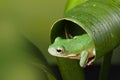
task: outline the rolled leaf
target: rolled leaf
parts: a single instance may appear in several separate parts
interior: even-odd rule
[[[66,8],[65,9],[65,13],[76,6],[81,4],[89,0],[67,0]]]
[[[52,41],[56,38],[54,37],[60,36],[64,38],[65,36],[65,27],[68,35],[69,34],[70,34],[74,36],[76,35],[80,35],[84,33],[87,33],[93,40],[95,45],[96,51],[96,59],[100,58],[100,57],[105,55],[106,54],[110,51],[114,49],[115,47],[119,45],[120,41],[120,37],[119,33],[120,29],[120,10],[119,3],[115,2],[112,1],[114,0],[108,0],[104,1],[100,0],[93,0],[95,1],[89,0],[91,1],[86,1],[86,2],[73,8],[66,13],[62,19],[58,21],[54,24],[52,29],[51,36]],[[53,34],[56,33],[56,35]]]

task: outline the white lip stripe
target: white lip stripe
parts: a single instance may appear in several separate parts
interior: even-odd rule
[[[72,53],[65,56],[63,56],[57,53],[56,49],[52,48],[48,48],[48,52],[52,55],[58,57],[65,57],[63,58],[75,57],[78,55],[76,54],[72,54]]]
[[[53,55],[57,54],[54,52],[56,52],[54,48],[48,48],[48,52],[52,55]]]
[[[73,57],[77,55],[75,54],[71,54],[67,55],[69,57]]]

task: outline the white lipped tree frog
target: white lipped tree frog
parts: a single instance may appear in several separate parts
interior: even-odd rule
[[[70,58],[71,59],[77,59],[81,61],[79,63],[81,67],[85,67],[91,65],[95,58],[96,53],[95,52],[95,47],[93,41],[88,35],[89,34],[84,34],[82,35],[76,36],[70,39],[62,39],[61,37],[57,37],[54,42],[54,43],[49,46],[48,51],[51,55],[58,57]]]

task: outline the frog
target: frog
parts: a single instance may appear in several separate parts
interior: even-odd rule
[[[66,38],[56,37],[54,41],[50,46],[49,44],[48,51],[49,53],[54,56],[59,57],[67,58],[71,59],[75,59],[79,60],[79,64],[81,67],[85,67],[91,65],[95,60],[96,52],[94,42],[92,38],[87,34],[84,34],[75,36],[74,37],[69,39],[70,38],[64,39]]]

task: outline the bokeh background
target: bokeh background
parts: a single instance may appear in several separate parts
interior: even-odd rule
[[[18,0],[17,2],[13,2],[15,3],[10,5],[15,5],[15,10],[18,14],[21,20],[20,19],[20,24],[22,23],[21,29],[22,31],[25,35],[30,40],[42,51],[43,55],[45,55],[45,56],[47,60],[50,64],[55,63],[56,61],[55,57],[52,57],[52,56],[48,54],[47,49],[50,43],[50,36],[49,38],[50,30],[52,25],[55,21],[63,16],[64,9],[66,1],[67,0]]]
[[[41,50],[44,54],[48,62],[52,63],[56,62],[55,61],[54,57],[50,56],[47,51],[48,46],[50,43],[49,35],[50,31],[50,29],[52,25],[57,19],[61,18],[63,14],[66,1],[67,0],[0,0],[0,17],[1,23],[5,23],[7,26],[11,27],[11,25],[13,25],[18,28],[18,32],[19,31],[25,35],[25,37],[26,37]]]
[[[63,14],[66,1],[67,0],[0,0],[0,80],[47,80],[46,74],[45,74],[43,70],[41,70],[39,64],[46,64],[46,62],[41,62],[46,60],[44,59],[43,54],[44,55],[49,64],[54,64],[56,63],[56,59],[50,55],[48,54],[47,50],[48,46],[50,43],[49,35],[51,26],[52,26],[53,22],[60,18]],[[38,64],[37,68],[33,68],[33,65],[30,65],[33,63]],[[39,71],[38,69],[39,67]]]
[[[19,18],[18,17],[18,22],[20,18],[20,20],[19,24],[23,24],[20,26],[22,31],[26,37],[30,40],[42,51],[43,55],[45,55],[46,58],[49,63],[51,64],[56,62],[56,59],[50,55],[48,54],[47,50],[49,43],[50,45],[50,40],[49,35],[52,24],[58,19],[63,16],[64,9],[66,1],[67,0],[19,0],[15,1],[12,2],[10,1],[11,2],[10,7],[13,7],[14,4],[13,12],[14,11],[16,11],[16,15],[17,14]]]

